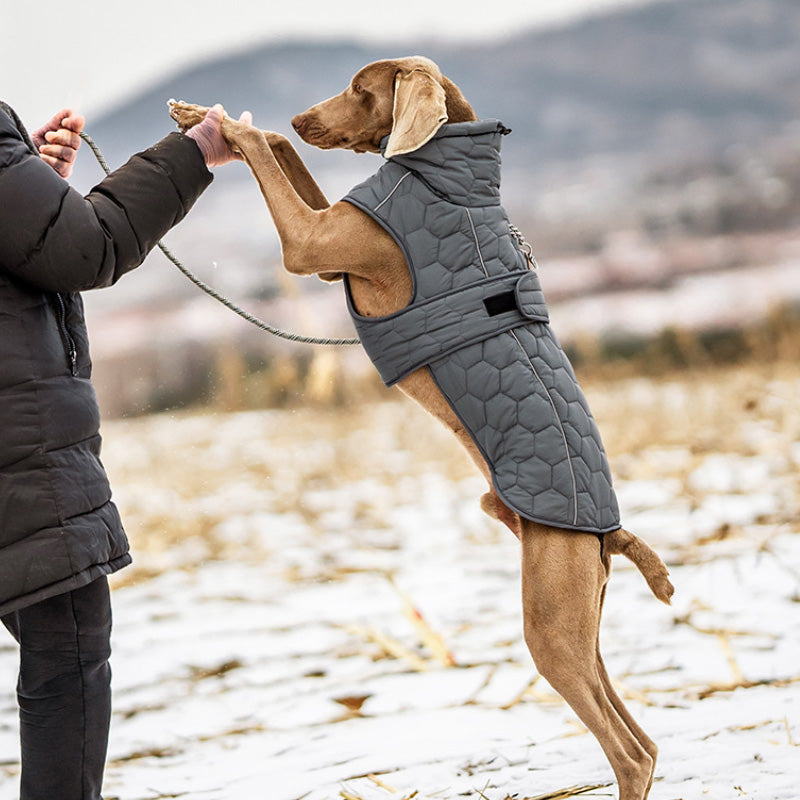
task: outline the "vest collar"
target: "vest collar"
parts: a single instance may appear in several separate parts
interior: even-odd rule
[[[471,122],[452,123],[443,125],[430,141],[414,152],[392,157],[389,161],[400,165],[418,174],[432,190],[454,203],[465,205],[495,205],[500,203],[500,144],[502,135],[510,132],[499,120],[490,119]],[[388,136],[381,141],[380,148],[383,155],[388,142]]]

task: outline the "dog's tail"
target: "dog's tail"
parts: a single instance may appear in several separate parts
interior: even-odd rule
[[[604,549],[609,555],[618,554],[623,555],[633,562],[642,574],[656,597],[666,604],[670,604],[674,588],[668,577],[669,574],[665,564],[653,549],[637,536],[621,528],[604,535]]]
[[[656,552],[640,538],[626,530],[621,528],[603,535],[603,550],[610,555],[621,554],[631,560],[640,571],[657,598],[666,604],[670,604],[674,588],[668,577],[669,573],[666,566]],[[481,509],[491,517],[504,523],[518,538],[522,539],[522,521],[519,515],[507,508],[493,490],[481,496]]]

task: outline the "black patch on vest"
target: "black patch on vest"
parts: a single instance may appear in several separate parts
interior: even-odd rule
[[[509,291],[500,294],[485,298],[484,303],[489,316],[496,316],[505,312],[516,310],[517,306],[516,297],[514,291]]]

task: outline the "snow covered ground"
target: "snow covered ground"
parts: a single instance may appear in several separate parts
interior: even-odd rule
[[[521,638],[517,541],[477,509],[483,483],[445,433],[409,403],[395,400],[350,411],[286,411],[160,416],[105,425],[105,459],[133,544],[136,564],[115,577],[114,714],[105,794],[108,800],[354,799],[358,800],[567,797],[557,790],[589,786],[582,797],[616,797],[613,776],[596,742],[536,672]],[[797,799],[800,769],[800,368],[789,367],[765,380],[762,374],[667,382],[630,381],[586,387],[611,455],[624,521],[652,544],[668,562],[676,589],[672,608],[657,603],[636,570],[617,558],[603,623],[604,660],[631,710],[662,749],[651,800]],[[16,653],[8,637],[0,645],[0,800],[17,798]]]

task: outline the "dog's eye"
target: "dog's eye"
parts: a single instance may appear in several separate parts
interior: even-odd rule
[[[356,83],[352,85],[352,89],[353,91],[356,95],[360,95],[364,93],[364,89],[361,85]]]

